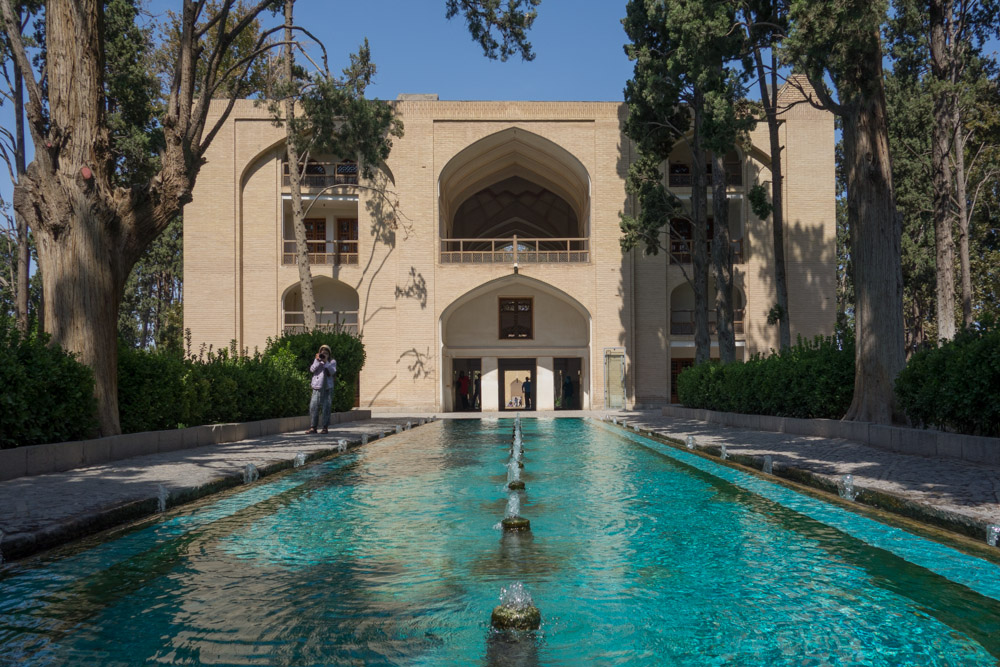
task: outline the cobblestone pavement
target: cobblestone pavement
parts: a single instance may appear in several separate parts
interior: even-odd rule
[[[630,425],[635,424],[664,436],[682,441],[692,434],[698,446],[718,446],[725,444],[730,453],[761,457],[770,453],[775,465],[782,465],[808,471],[835,483],[843,474],[852,474],[856,488],[868,488],[884,492],[943,511],[961,515],[978,522],[1000,524],[1000,467],[935,457],[913,456],[880,449],[847,440],[735,429],[699,421],[664,417],[657,411],[611,413]]]
[[[149,509],[115,514],[118,509],[156,498],[162,484],[173,498],[194,498],[237,483],[247,462],[262,468],[291,461],[299,451],[309,454],[332,450],[340,438],[359,441],[362,435],[394,431],[396,426],[428,416],[380,413],[370,420],[339,424],[326,435],[285,434],[140,457],[82,469],[0,482],[0,553],[11,553],[6,546],[20,541],[18,557],[149,513]],[[775,464],[802,469],[834,482],[844,474],[853,474],[856,487],[878,490],[945,512],[961,515],[978,523],[1000,523],[1000,468],[939,458],[904,455],[843,440],[733,429],[698,421],[662,417],[658,410],[625,412],[534,412],[521,418],[593,416],[598,419],[608,415],[682,442],[691,434],[699,446],[726,445],[729,452],[751,456],[772,455]],[[511,413],[438,413],[437,418],[513,417]]]

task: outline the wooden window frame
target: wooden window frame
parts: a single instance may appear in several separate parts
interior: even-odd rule
[[[508,297],[498,297],[498,340],[534,340],[534,310],[533,297],[527,296],[517,297],[512,296]],[[529,315],[530,319],[528,336],[522,338],[518,338],[504,335],[503,314],[503,304],[510,301],[517,302],[528,302],[529,306]]]

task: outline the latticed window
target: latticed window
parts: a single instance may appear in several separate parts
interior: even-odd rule
[[[533,339],[533,331],[532,298],[499,298],[499,339]]]
[[[336,184],[358,184],[358,166],[355,161],[346,160],[336,164],[335,168]]]

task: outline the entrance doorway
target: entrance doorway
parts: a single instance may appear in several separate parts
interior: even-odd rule
[[[625,383],[625,353],[624,348],[605,348],[604,354],[605,390],[605,407],[609,409],[622,409],[626,408]]]
[[[557,410],[577,410],[581,407],[582,359],[578,357],[573,358],[555,358],[553,362],[554,380],[553,384],[554,394],[554,404]]]
[[[671,359],[671,403],[675,404],[680,403],[677,391],[677,380],[680,373],[684,370],[694,365],[694,359],[690,358],[683,359]]]
[[[481,372],[482,368],[481,359],[452,359],[452,386],[455,392],[454,403],[454,411],[481,411]]]
[[[498,359],[499,381],[498,395],[500,399],[499,404],[499,410],[504,411],[535,410],[536,363],[536,359]],[[527,396],[524,390],[524,383],[525,379],[530,379],[531,383]]]

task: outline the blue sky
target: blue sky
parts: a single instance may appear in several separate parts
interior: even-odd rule
[[[529,63],[514,57],[506,62],[488,60],[470,37],[463,18],[445,19],[445,0],[297,0],[295,20],[321,39],[329,51],[331,69],[339,70],[367,36],[378,71],[370,96],[393,100],[399,93],[435,93],[448,100],[555,100],[621,101],[624,85],[631,73],[631,66],[623,50],[626,37],[620,22],[625,14],[626,0],[542,0],[530,37],[537,57]],[[180,0],[152,0],[148,6],[153,14],[180,7]]]

